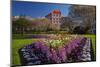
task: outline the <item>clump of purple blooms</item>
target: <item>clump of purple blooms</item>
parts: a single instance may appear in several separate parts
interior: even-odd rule
[[[55,47],[51,47],[47,45],[43,42],[42,41],[36,42],[35,42],[20,49],[21,60],[25,60],[21,62],[23,63],[21,64],[26,65],[30,65],[45,64],[52,64],[59,63],[74,62],[78,62],[83,60],[85,59],[81,57],[83,57],[83,53],[84,51],[82,50],[86,49],[86,46],[84,46],[90,44],[88,38],[82,37],[78,38],[75,38],[71,40],[69,41],[71,42],[64,43],[64,46],[58,47],[57,46],[55,50]],[[90,57],[89,61],[91,59]],[[87,59],[86,61],[88,61]]]

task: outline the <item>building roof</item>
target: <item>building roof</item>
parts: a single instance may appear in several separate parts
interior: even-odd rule
[[[57,10],[53,10],[52,12],[45,16],[46,17],[52,15],[52,13],[55,14],[61,14],[61,11],[56,9]]]
[[[61,11],[59,10],[53,10],[53,13],[56,14],[61,14]]]

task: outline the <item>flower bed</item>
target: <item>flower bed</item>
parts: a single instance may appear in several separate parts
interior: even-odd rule
[[[21,60],[22,65],[30,65],[45,64],[50,64],[61,63],[74,62],[85,61],[89,61],[91,60],[90,47],[90,42],[89,38],[82,37],[76,36],[71,36],[63,37],[59,35],[57,36],[52,35],[54,36],[47,38],[45,38],[41,39],[36,42],[33,43],[24,47],[19,50],[19,53]],[[85,54],[86,53],[88,54]]]

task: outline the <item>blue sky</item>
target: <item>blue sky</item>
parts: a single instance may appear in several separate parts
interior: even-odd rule
[[[60,10],[63,16],[67,16],[68,14],[70,5],[58,4],[54,4],[42,3],[32,2],[18,1],[13,1],[12,4],[12,16],[24,15],[34,17],[32,18],[44,17],[45,16],[52,11],[56,9]]]

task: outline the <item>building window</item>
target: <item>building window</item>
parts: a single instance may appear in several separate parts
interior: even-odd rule
[[[53,17],[56,17],[56,14],[54,14]]]
[[[57,21],[60,19],[56,18]]]
[[[56,20],[54,17],[54,22]]]

